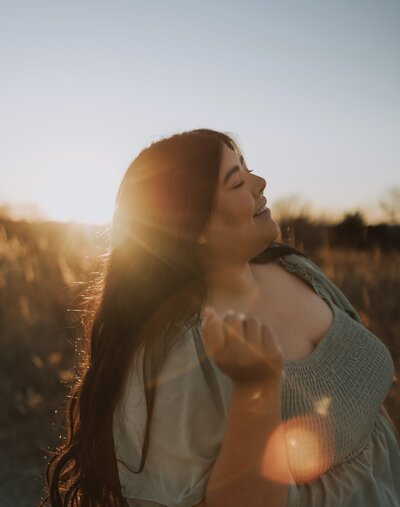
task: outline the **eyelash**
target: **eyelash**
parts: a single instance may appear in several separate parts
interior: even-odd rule
[[[241,187],[244,183],[244,181],[241,181],[241,183],[232,188],[235,189]],[[255,172],[252,170],[247,170],[248,174],[249,173]]]

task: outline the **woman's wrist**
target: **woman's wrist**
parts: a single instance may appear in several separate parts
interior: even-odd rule
[[[242,382],[244,383],[233,382],[233,392],[240,394],[247,395],[264,395],[273,394],[280,391],[281,383],[281,377],[274,377],[267,381],[259,382]]]
[[[280,412],[281,395],[280,392],[280,380],[275,380],[268,383],[258,384],[233,384],[231,403],[238,404],[244,409],[248,409],[253,412],[260,413],[272,412],[276,411]]]

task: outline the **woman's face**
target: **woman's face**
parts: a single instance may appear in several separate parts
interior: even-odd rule
[[[279,227],[268,211],[258,216],[253,216],[267,201],[262,192],[266,185],[265,179],[249,172],[244,160],[233,150],[224,144],[219,176],[216,207],[208,224],[202,234],[206,241],[205,245],[207,255],[227,260],[233,258],[243,261],[248,261],[263,251],[270,243],[279,237]]]

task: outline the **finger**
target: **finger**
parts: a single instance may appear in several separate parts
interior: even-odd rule
[[[225,315],[223,321],[226,339],[234,339],[240,342],[244,342],[244,336],[243,319],[244,315],[236,313],[231,310],[228,310]]]
[[[256,317],[252,315],[248,315],[244,321],[244,336],[246,340],[252,343],[261,345],[262,341],[261,330],[261,326],[260,322]]]
[[[262,323],[262,330],[261,328],[262,336],[262,340],[264,344],[270,351],[271,358],[275,359],[279,369],[282,363],[283,365],[283,352],[280,344],[276,335],[273,331],[272,328]]]
[[[248,346],[244,337],[244,330],[243,326],[245,314],[230,312],[226,312],[224,319],[225,347],[224,348],[224,358],[228,364],[235,364],[240,365],[247,358],[249,353]]]
[[[201,318],[202,322],[205,322],[211,315],[215,314],[215,310],[210,306],[205,306],[201,312]]]

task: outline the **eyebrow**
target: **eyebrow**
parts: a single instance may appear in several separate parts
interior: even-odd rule
[[[236,172],[240,170],[240,166],[236,165],[235,166],[228,170],[223,179],[223,184],[225,185],[230,177]],[[242,155],[240,157],[240,161],[243,166],[244,159]]]

